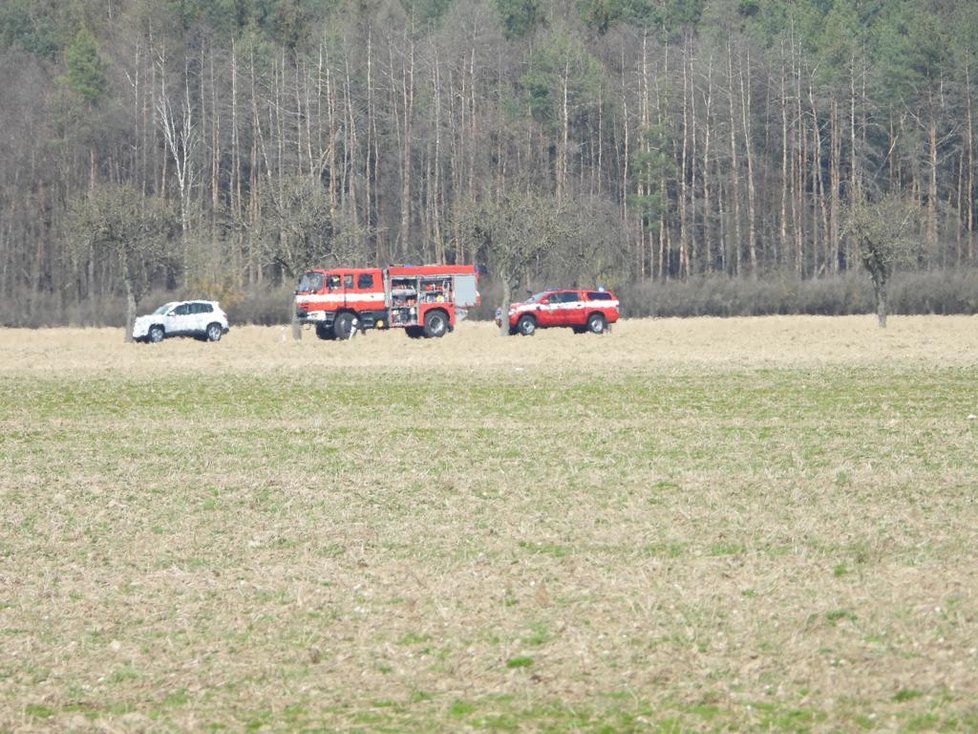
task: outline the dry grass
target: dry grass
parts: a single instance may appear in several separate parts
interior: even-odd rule
[[[978,318],[894,318],[883,332],[869,319],[787,318],[624,322],[603,339],[546,331],[530,339],[497,337],[488,324],[466,324],[441,341],[413,341],[398,333],[375,333],[348,343],[292,342],[279,329],[235,328],[221,345],[175,340],[152,346],[123,344],[118,330],[0,331],[0,731],[40,730],[677,731],[975,730],[978,726],[977,446]]]
[[[165,350],[139,349],[123,343],[120,329],[0,330],[0,371],[114,370],[179,369],[240,372],[249,365],[257,370],[300,369],[308,366],[373,368],[405,355],[416,355],[426,370],[435,369],[535,367],[560,357],[572,368],[616,371],[623,367],[641,369],[698,365],[724,367],[805,367],[827,365],[857,366],[886,364],[974,366],[978,360],[978,316],[894,316],[888,329],[878,329],[873,316],[811,317],[788,316],[756,318],[641,319],[615,324],[613,359],[607,359],[608,342],[578,337],[563,329],[541,332],[532,339],[498,338],[496,327],[486,322],[463,322],[449,339],[411,341],[399,330],[369,333],[348,344],[326,345],[306,330],[302,341],[295,343],[285,327],[235,327],[218,350],[202,352],[203,345],[191,340],[168,340]]]

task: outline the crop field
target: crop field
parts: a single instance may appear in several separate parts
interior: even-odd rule
[[[466,323],[441,340],[410,340],[401,332],[374,333],[334,344],[272,328],[235,327],[219,344],[173,339],[158,345],[124,344],[120,330],[0,330],[0,732],[334,731],[339,732],[972,732],[978,730],[978,317],[892,317],[886,331],[866,316],[623,321],[604,337],[545,330],[532,338],[500,337],[490,324]]]

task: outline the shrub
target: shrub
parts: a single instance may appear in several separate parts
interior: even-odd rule
[[[291,319],[293,291],[291,286],[281,286],[273,288],[269,288],[247,292],[238,300],[227,308],[229,321],[240,324],[273,325],[289,324]]]
[[[780,276],[750,280],[713,275],[694,278],[686,281],[646,282],[626,286],[619,291],[623,315],[630,317],[752,316],[784,314],[831,315],[868,314],[874,312],[873,287],[865,274],[854,271],[830,278],[802,280]],[[916,272],[899,273],[894,276],[890,291],[890,312],[902,314],[978,314],[978,268],[956,271]]]
[[[801,280],[779,274],[747,281],[718,275],[696,277],[686,281],[642,282],[616,288],[625,317],[753,316],[783,314],[831,315],[872,314],[875,309],[870,278],[859,270],[829,278]],[[60,294],[60,300],[48,293],[22,289],[7,295],[0,304],[0,326],[12,327],[73,326],[125,326],[125,297],[110,294],[76,303]],[[891,283],[889,301],[891,314],[978,314],[978,267],[956,270],[896,273]],[[280,325],[290,323],[292,287],[288,284],[239,292],[207,287],[169,291],[157,289],[145,295],[138,308],[142,314],[168,301],[196,298],[220,300],[233,324]],[[473,319],[491,319],[502,295],[500,286],[488,278],[480,280],[481,304],[468,315]],[[518,289],[512,299],[521,301],[526,293]]]

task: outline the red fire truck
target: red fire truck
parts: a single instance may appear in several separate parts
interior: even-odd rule
[[[314,325],[318,336],[323,339],[349,339],[357,330],[403,328],[410,337],[440,337],[454,329],[456,322],[464,318],[468,309],[478,305],[477,271],[474,265],[398,265],[385,268],[345,268],[308,270],[301,278],[295,293],[296,318],[299,322]]]

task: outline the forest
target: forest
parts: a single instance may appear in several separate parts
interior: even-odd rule
[[[625,313],[663,313],[650,304],[661,296],[683,313],[683,294],[724,293],[741,304],[773,287],[796,295],[824,288],[811,310],[833,313],[861,306],[851,289],[870,288],[853,214],[884,200],[911,214],[910,246],[886,253],[888,266],[905,275],[922,309],[978,312],[975,115],[978,3],[931,0],[4,0],[0,10],[0,326],[118,324],[126,308],[171,295],[220,298],[238,318],[265,322],[288,319],[288,293],[302,270],[312,265],[459,262],[479,264],[484,293],[513,293],[546,284],[604,285],[632,295]],[[798,307],[768,293],[768,307],[777,312]]]

